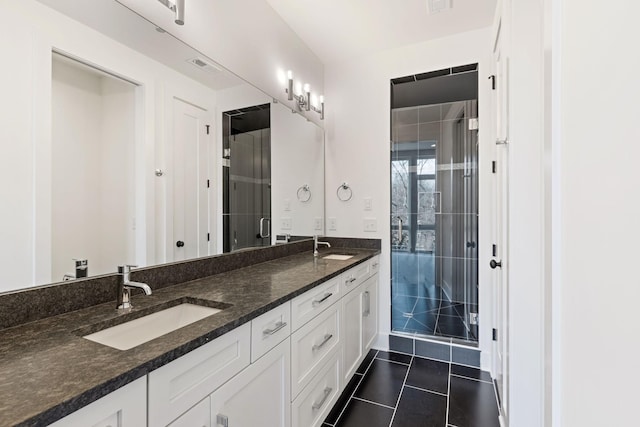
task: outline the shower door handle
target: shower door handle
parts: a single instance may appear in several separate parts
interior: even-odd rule
[[[262,238],[266,238],[270,237],[270,219],[268,218],[264,218],[264,217],[260,219],[259,230],[259,237]],[[265,221],[267,224],[267,230],[265,234],[264,230],[264,225]]]

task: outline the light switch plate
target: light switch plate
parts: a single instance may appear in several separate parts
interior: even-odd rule
[[[328,229],[331,231],[336,231],[337,229],[337,220],[335,217],[332,217],[328,218]]]
[[[367,232],[376,232],[377,230],[377,222],[376,218],[365,218],[363,222],[364,224],[364,231]]]
[[[367,211],[371,211],[372,209],[372,198],[370,197],[366,197],[368,198],[364,198],[364,210]]]
[[[282,218],[281,221],[281,229],[284,230],[291,230],[292,226],[292,219],[290,218]]]
[[[290,199],[284,199],[284,211],[290,211],[291,209],[291,204]]]
[[[314,230],[319,231],[323,230],[322,229],[322,218],[320,217],[316,217],[314,220]]]

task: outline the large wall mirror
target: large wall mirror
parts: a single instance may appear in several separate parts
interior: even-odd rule
[[[13,138],[2,142],[3,155],[0,188],[3,206],[0,216],[0,232],[11,245],[0,250],[0,292],[114,272],[119,264],[147,266],[258,246],[270,245],[289,236],[310,236],[324,233],[324,133],[322,129],[236,75],[114,0],[26,0],[7,6],[0,23],[15,38],[0,42],[7,66],[3,72],[15,77],[5,93],[2,109],[11,113],[2,123],[5,134]]]

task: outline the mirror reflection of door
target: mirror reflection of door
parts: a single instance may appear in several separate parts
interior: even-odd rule
[[[271,152],[270,103],[224,112],[223,119],[223,251],[228,252],[245,248],[271,245]]]
[[[51,281],[76,278],[75,259],[86,259],[88,268],[83,274],[95,275],[113,272],[118,264],[136,264],[136,218],[140,227],[144,227],[142,215],[136,215],[135,197],[136,85],[119,77],[54,52],[52,56],[51,200]]]
[[[209,204],[208,193],[208,149],[211,130],[210,129],[208,111],[174,97],[173,104],[174,111],[173,146],[173,240],[172,248],[174,261],[178,261],[208,255],[208,250],[210,237],[208,227],[208,208]]]

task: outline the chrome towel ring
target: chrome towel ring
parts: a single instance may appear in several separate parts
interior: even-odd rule
[[[344,202],[351,200],[353,193],[351,187],[345,182],[344,182],[337,188],[336,192],[338,199]]]
[[[302,202],[305,203],[309,201],[311,197],[311,193],[309,185],[305,184],[304,185],[297,189],[297,199]]]

